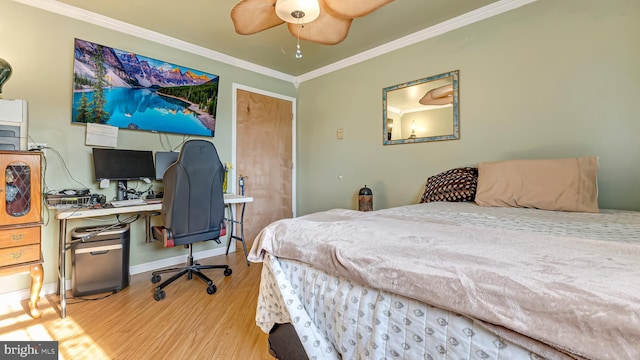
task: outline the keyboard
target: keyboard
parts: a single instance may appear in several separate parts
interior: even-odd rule
[[[130,199],[126,200],[121,200],[111,201],[110,204],[115,207],[135,206],[136,205],[145,205],[146,203],[144,199]]]

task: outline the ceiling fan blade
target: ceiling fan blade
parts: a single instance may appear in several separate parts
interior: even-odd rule
[[[336,17],[321,9],[319,17],[315,20],[302,26],[297,24],[288,23],[289,32],[294,36],[304,40],[318,43],[326,45],[334,45],[340,43],[347,37],[351,23],[353,19],[347,18]]]
[[[329,12],[336,16],[347,18],[355,18],[364,16],[393,1],[394,0],[320,0],[321,7],[323,7]]]
[[[275,0],[242,0],[235,5],[231,11],[231,16],[236,33],[243,35],[253,34],[284,23],[284,21],[277,16],[275,10]]]
[[[425,105],[445,105],[453,103],[453,84],[448,84],[443,86],[429,90],[425,94],[419,101],[420,104]]]

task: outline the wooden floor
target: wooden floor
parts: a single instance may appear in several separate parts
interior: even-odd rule
[[[138,274],[132,277],[129,287],[104,299],[92,301],[80,301],[72,298],[68,300],[67,317],[61,320],[56,306],[58,298],[55,294],[40,298],[39,306],[43,313],[42,318],[35,320],[24,313],[26,302],[9,310],[4,305],[0,306],[0,340],[58,340],[60,359],[263,359],[274,360],[268,353],[267,336],[255,324],[255,314],[260,276],[261,264],[246,265],[242,252],[200,260],[204,264],[229,264],[234,273],[226,278],[221,270],[205,270],[219,289],[214,295],[207,295],[205,283],[196,278],[190,281],[183,277],[165,288],[166,298],[160,301],[153,300],[154,285],[150,282],[150,273]]]

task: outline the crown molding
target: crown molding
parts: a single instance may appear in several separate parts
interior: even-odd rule
[[[78,8],[53,0],[13,0],[13,1],[72,18],[99,26],[154,42],[208,58],[214,60],[261,74],[282,80],[293,83],[295,82],[295,77],[275,70],[196,45],[140,27],[95,13]]]
[[[308,80],[345,68],[370,59],[426,40],[480,21],[526,5],[538,0],[501,0],[446,21],[379,46],[323,67],[301,75],[296,78],[297,83],[301,83]]]
[[[426,40],[517,8],[532,3],[538,0],[501,0],[422,30],[315,70],[296,76],[284,73],[190,43],[168,36],[95,13],[81,9],[53,0],[11,0],[13,1],[72,18],[94,24],[109,29],[165,45],[257,73],[292,83],[297,88],[300,83],[365,61]]]

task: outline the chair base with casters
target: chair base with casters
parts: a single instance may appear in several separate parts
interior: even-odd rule
[[[191,243],[184,245],[188,250],[188,255],[187,266],[164,269],[152,272],[151,282],[155,284],[161,281],[161,274],[177,272],[172,276],[156,287],[154,295],[154,299],[157,301],[164,299],[166,295],[164,288],[182,276],[187,275],[187,279],[191,280],[194,274],[208,285],[206,290],[209,295],[216,293],[217,288],[211,279],[202,273],[201,270],[210,269],[224,269],[224,275],[229,277],[232,273],[232,269],[227,265],[202,265],[193,259],[193,248]],[[169,238],[169,244],[171,244],[170,237],[165,229],[161,227],[154,227],[154,236],[162,237],[167,245],[167,238]],[[214,239],[217,243],[221,243],[219,239]]]

